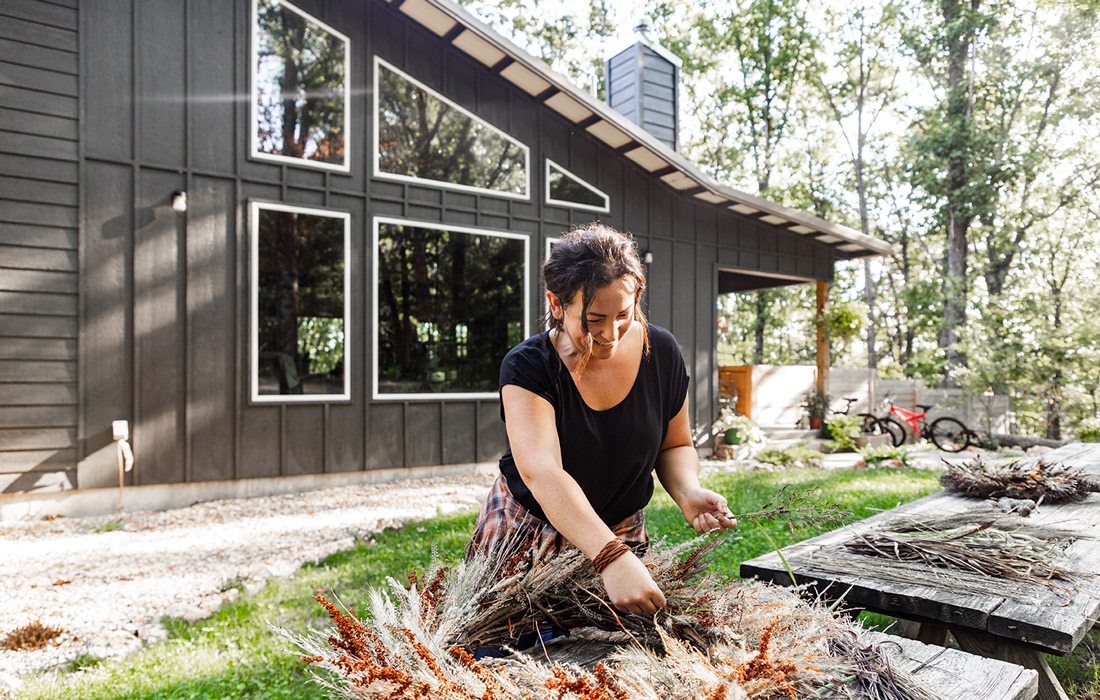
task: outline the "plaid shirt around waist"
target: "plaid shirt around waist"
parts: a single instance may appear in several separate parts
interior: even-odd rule
[[[467,557],[477,553],[488,553],[504,547],[511,549],[528,548],[533,563],[573,545],[548,522],[533,515],[514,498],[503,475],[498,475],[480,511],[472,538],[467,548]],[[644,510],[640,510],[610,528],[616,536],[624,541],[641,556],[649,543]]]

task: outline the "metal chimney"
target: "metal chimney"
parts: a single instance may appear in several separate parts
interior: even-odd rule
[[[648,37],[649,24],[642,22],[634,28],[638,38],[635,43],[611,57],[606,64],[608,104],[673,149],[678,151],[678,88],[681,60]]]

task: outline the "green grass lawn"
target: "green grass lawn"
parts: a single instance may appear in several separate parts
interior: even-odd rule
[[[316,592],[335,592],[346,605],[359,609],[368,587],[380,584],[390,575],[402,581],[410,568],[424,568],[430,560],[433,545],[442,559],[458,559],[474,524],[473,512],[406,525],[403,529],[383,532],[351,549],[303,566],[292,578],[272,581],[264,590],[229,603],[211,617],[194,623],[168,619],[169,640],[147,646],[121,662],[103,662],[87,657],[79,659],[75,669],[31,679],[14,698],[39,699],[125,699],[326,698],[320,687],[310,683],[303,664],[269,628],[269,623],[301,631],[308,626],[327,627],[328,618],[312,597]],[[708,484],[726,495],[735,514],[759,510],[784,484],[817,491],[822,500],[836,502],[853,514],[853,521],[937,490],[937,475],[931,471],[865,470],[795,470],[717,475]],[[781,546],[813,536],[820,530],[809,529],[794,533],[781,523],[767,524],[768,536],[746,523],[715,563],[720,573],[736,576],[739,562],[772,550],[769,538]],[[659,490],[648,511],[650,535],[680,542],[693,534],[669,498]],[[1095,665],[1084,661],[1073,666],[1073,677],[1083,684],[1090,682]]]

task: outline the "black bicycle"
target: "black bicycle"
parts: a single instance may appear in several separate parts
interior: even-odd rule
[[[891,426],[886,422],[870,413],[860,413],[856,416],[861,419],[860,427],[861,434],[872,436],[879,435],[890,435],[892,443],[894,439],[894,434]],[[831,415],[849,415],[852,405],[860,400],[858,397],[845,397],[843,400],[847,403],[842,410],[832,410]]]

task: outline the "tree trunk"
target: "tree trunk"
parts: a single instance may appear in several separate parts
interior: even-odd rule
[[[756,292],[756,298],[755,302],[756,312],[755,326],[754,331],[755,341],[753,357],[753,365],[759,365],[764,363],[764,342],[766,326],[766,316],[769,298],[767,290],[760,290]]]
[[[968,161],[971,148],[972,106],[972,88],[967,70],[974,34],[972,28],[955,29],[962,24],[960,15],[964,10],[960,0],[944,0],[941,5],[945,22],[949,55],[947,109],[948,123],[955,126],[947,159],[946,217],[947,235],[943,281],[944,306],[943,321],[938,339],[940,348],[945,351],[947,363],[944,374],[944,385],[956,386],[957,369],[967,365],[965,354],[959,349],[960,331],[965,322],[967,295],[967,236],[973,216],[966,192],[969,178]],[[970,0],[972,9],[977,9],[980,0]]]

